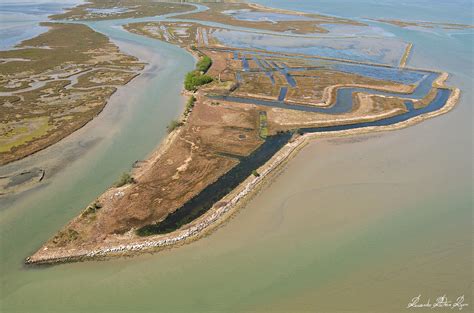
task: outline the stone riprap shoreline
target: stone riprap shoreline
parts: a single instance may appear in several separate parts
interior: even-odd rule
[[[232,192],[216,204],[205,214],[190,224],[184,229],[176,231],[166,235],[148,237],[147,239],[135,238],[133,243],[115,245],[91,250],[85,249],[63,250],[59,252],[50,253],[46,250],[41,250],[32,256],[26,259],[26,264],[45,264],[69,262],[92,259],[99,259],[104,257],[126,255],[135,252],[155,249],[172,246],[203,234],[204,231],[209,229],[217,222],[223,222],[222,218],[229,213],[247,196],[276,168],[288,159],[289,156],[299,148],[306,140],[306,136],[302,136],[285,145],[278,153],[274,155],[270,161],[259,169],[260,177],[252,176],[248,178]]]
[[[460,97],[460,89],[452,88],[450,97],[444,106],[439,110],[414,117],[405,121],[387,126],[378,126],[322,133],[308,133],[295,138],[278,151],[267,163],[258,169],[259,176],[250,176],[234,190],[217,203],[206,213],[182,229],[173,232],[165,235],[158,235],[145,238],[133,237],[120,239],[124,241],[129,240],[129,243],[112,242],[106,246],[94,249],[73,249],[50,252],[44,248],[25,260],[25,264],[49,264],[91,260],[98,260],[113,257],[131,255],[141,252],[151,252],[193,241],[213,230],[235,212],[243,202],[258,190],[260,185],[269,178],[274,171],[279,168],[289,160],[310,141],[322,137],[338,137],[401,129],[419,123],[424,120],[446,113],[454,108]],[[448,77],[446,72],[432,85],[442,86]]]

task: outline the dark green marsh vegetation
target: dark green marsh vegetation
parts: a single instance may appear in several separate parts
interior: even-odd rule
[[[205,55],[196,63],[196,69],[186,74],[185,79],[184,85],[186,90],[191,91],[196,91],[198,87],[212,82],[213,78],[210,76],[205,74],[212,65],[212,61],[210,57]]]
[[[196,70],[197,70],[201,72],[206,73],[208,70],[212,65],[212,60],[209,56],[205,55],[197,62],[196,66]]]
[[[129,173],[125,172],[124,172],[120,178],[116,183],[115,186],[117,187],[121,187],[128,184],[131,184],[136,182],[135,180]]]

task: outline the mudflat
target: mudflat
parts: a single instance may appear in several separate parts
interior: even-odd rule
[[[29,40],[23,41],[16,49],[0,52],[0,99],[2,108],[0,118],[0,165],[19,159],[50,146],[83,126],[101,112],[108,99],[116,90],[118,86],[126,84],[142,70],[144,65],[136,58],[122,53],[107,37],[92,30],[84,24],[42,23],[51,29],[47,32]]]

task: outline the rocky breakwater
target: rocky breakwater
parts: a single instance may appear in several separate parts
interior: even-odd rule
[[[75,249],[48,251],[48,249],[43,249],[37,252],[25,260],[25,264],[46,264],[63,263],[90,260],[98,260],[113,257],[131,255],[138,252],[159,250],[163,248],[170,247],[192,241],[209,232],[229,217],[247,197],[257,190],[259,185],[278,167],[283,163],[306,142],[306,136],[300,136],[285,144],[268,162],[258,169],[259,176],[250,176],[234,190],[217,203],[206,213],[191,223],[176,231],[165,235],[159,235],[143,238],[134,234],[122,240],[125,242],[118,244],[112,244],[94,249]]]

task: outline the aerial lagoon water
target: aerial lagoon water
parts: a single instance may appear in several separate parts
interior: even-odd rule
[[[241,10],[231,10],[223,11],[224,14],[227,14],[239,20],[250,21],[269,21],[274,23],[278,21],[283,21],[298,20],[309,21],[313,19],[303,16],[284,14],[280,13],[264,12],[255,12],[244,9]]]
[[[410,66],[447,71],[452,74],[451,83],[462,88],[462,101],[456,109],[448,114],[412,127],[394,132],[341,139],[319,139],[304,149],[272,184],[252,200],[242,212],[212,235],[190,245],[155,254],[105,262],[80,263],[35,269],[23,268],[22,261],[115,179],[120,171],[127,169],[134,160],[143,158],[162,138],[166,123],[179,112],[182,104],[179,92],[182,75],[193,66],[193,59],[181,50],[157,41],[146,51],[149,40],[125,33],[107,23],[92,25],[97,29],[111,35],[125,52],[134,54],[156,66],[117,93],[100,116],[65,142],[74,142],[73,146],[79,150],[84,139],[95,139],[97,130],[101,144],[85,151],[79,160],[64,162],[61,171],[39,192],[33,191],[10,203],[1,203],[0,220],[0,310],[7,312],[266,312],[402,312],[410,299],[420,294],[427,300],[446,294],[451,300],[463,294],[472,307],[471,237],[472,231],[472,59],[472,33],[454,35],[447,33],[436,34],[378,24],[384,30],[415,44],[414,54],[409,61]],[[381,7],[387,5],[392,8],[394,17],[405,10],[411,16],[463,22],[472,11],[446,3],[426,5],[426,0],[411,1],[404,10],[398,1],[385,0],[376,2],[362,0],[350,13],[360,17],[379,17]],[[296,1],[271,0],[269,4],[344,15],[347,1],[319,1],[321,7],[315,8],[314,1]],[[64,149],[46,149],[37,158],[59,157]]]
[[[288,53],[295,53],[350,60],[376,63],[392,65],[397,65],[407,44],[395,38],[386,38],[382,41],[379,39],[371,37],[361,38],[344,38],[348,34],[338,34],[338,38],[326,38],[324,35],[317,39],[313,38],[293,37],[239,31],[235,30],[218,30],[212,34],[226,46],[240,48],[257,49]]]
[[[86,10],[92,13],[102,14],[106,15],[122,13],[128,12],[128,10],[124,8],[112,8],[108,9],[102,8],[89,8]]]
[[[0,50],[6,50],[11,48],[18,43],[22,41],[36,36],[48,30],[47,27],[38,26],[39,22],[47,21],[49,15],[59,13],[65,8],[69,7],[82,2],[81,0],[65,0],[57,2],[44,1],[10,1],[0,2]]]
[[[412,93],[400,94],[375,90],[367,88],[359,88],[345,87],[337,89],[337,94],[336,101],[330,107],[323,107],[307,106],[299,104],[293,104],[284,102],[287,91],[287,87],[283,87],[277,100],[269,100],[231,96],[209,96],[212,98],[226,100],[233,102],[245,103],[266,106],[289,109],[306,112],[314,112],[330,114],[338,114],[350,112],[354,106],[352,98],[354,92],[359,92],[385,96],[396,96],[400,98],[411,99],[422,99],[428,94],[432,87],[434,80],[441,74],[425,72],[424,78],[421,80]],[[440,109],[446,102],[449,96],[450,91],[446,90],[439,93],[448,94],[448,96],[442,97],[444,100],[436,98],[427,108],[428,111],[434,111]],[[411,112],[409,118],[427,111],[408,110]]]

